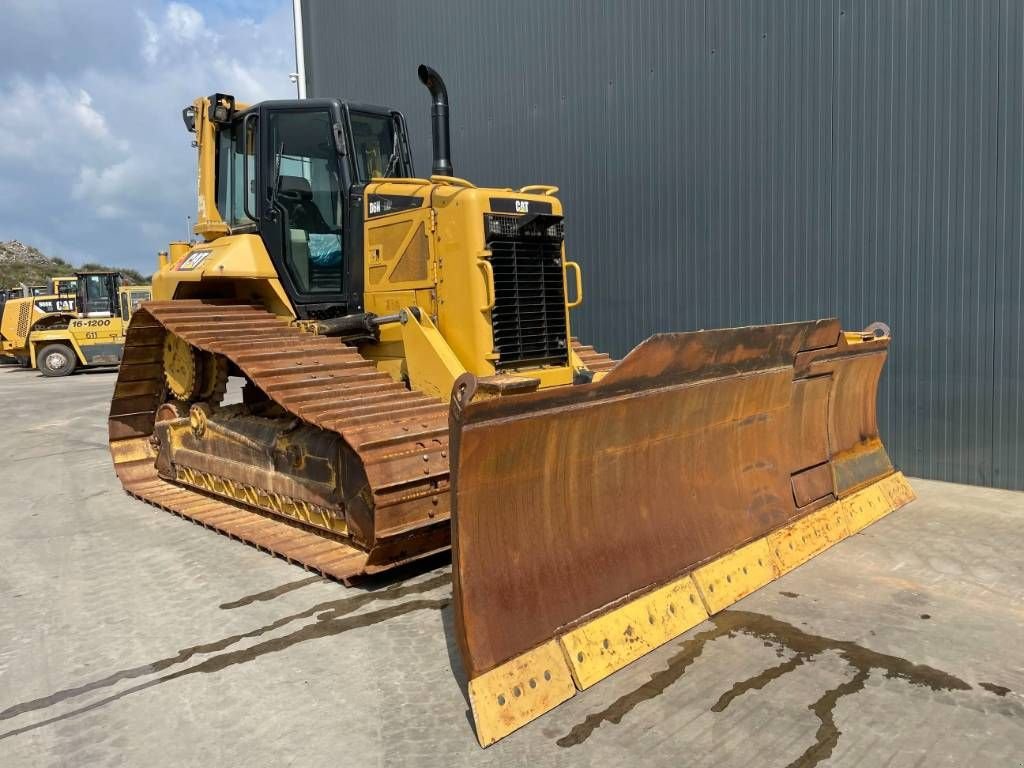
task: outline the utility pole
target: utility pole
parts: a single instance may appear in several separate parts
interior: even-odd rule
[[[290,74],[289,78],[296,86],[298,99],[306,99],[306,85],[303,38],[303,29],[301,0],[293,0],[293,20],[295,51],[296,71]]]

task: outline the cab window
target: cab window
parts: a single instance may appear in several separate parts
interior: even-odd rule
[[[410,172],[405,163],[402,148],[400,144],[398,119],[394,115],[372,114],[353,111],[349,114],[353,141],[355,176],[358,183],[365,183],[376,177],[399,177],[408,176]]]
[[[232,127],[220,130],[217,135],[216,205],[223,220],[234,228],[249,225],[254,223],[247,213],[255,210],[255,161],[252,121],[246,126],[244,120],[238,119]],[[246,165],[248,168],[249,190],[245,190]]]
[[[131,291],[131,303],[130,305],[131,313],[134,313],[142,302],[150,300],[152,294],[148,291]]]
[[[338,171],[338,156],[335,149],[331,116],[326,111],[290,111],[271,113],[267,127],[272,155],[270,194],[281,214],[286,267],[299,292],[309,294],[337,294],[342,291],[343,263],[342,213],[343,200]]]
[[[118,301],[116,297],[116,290],[112,276],[108,275],[96,275],[90,274],[82,277],[79,283],[79,290],[84,299],[84,310],[86,317],[110,317],[114,315],[118,305]]]

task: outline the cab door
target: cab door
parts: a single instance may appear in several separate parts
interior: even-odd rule
[[[121,316],[121,309],[118,298],[119,276],[111,273],[84,273],[78,276],[77,285],[79,314],[84,318],[112,318]]]
[[[301,318],[325,312],[353,311],[350,272],[355,263],[361,276],[362,254],[346,253],[346,232],[350,174],[343,154],[345,146],[339,105],[329,99],[284,104],[266,103],[260,106],[257,128],[260,159],[258,171],[260,233],[284,286]],[[361,302],[361,287],[354,303]]]
[[[71,322],[70,328],[81,350],[87,364],[111,364],[119,361],[123,345],[123,310],[121,299],[119,275],[111,273],[83,273],[78,275],[78,319]]]

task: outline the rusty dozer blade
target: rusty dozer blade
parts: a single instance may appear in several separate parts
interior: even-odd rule
[[[534,718],[913,498],[909,485],[893,467],[876,431],[876,394],[889,342],[887,332],[843,333],[835,319],[655,336],[638,346],[599,382],[505,398],[476,398],[476,380],[469,374],[457,380],[451,403],[453,566],[457,638],[468,677],[470,698],[480,743],[485,747]]]

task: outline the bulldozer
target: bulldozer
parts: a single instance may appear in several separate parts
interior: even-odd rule
[[[455,630],[479,744],[485,747],[912,499],[911,487],[891,463],[878,433],[875,398],[891,335],[883,324],[846,332],[835,319],[654,335],[617,361],[573,338],[570,312],[583,301],[581,266],[566,256],[563,208],[554,185],[485,189],[455,175],[450,157],[448,89],[437,71],[421,65],[417,72],[431,99],[432,173],[416,177],[404,116],[398,110],[326,98],[244,104],[221,92],[197,100],[181,113],[198,155],[197,241],[172,243],[160,256],[151,300],[131,318],[109,417],[109,442],[116,474],[132,496],[343,583],[451,549]],[[241,393],[225,397],[231,378]]]

